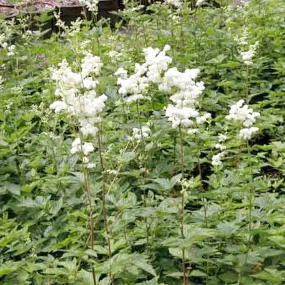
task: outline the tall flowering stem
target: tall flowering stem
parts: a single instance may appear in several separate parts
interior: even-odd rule
[[[249,203],[248,210],[248,238],[246,252],[244,261],[240,269],[238,276],[238,280],[237,284],[241,284],[241,280],[243,272],[248,260],[249,254],[250,249],[252,241],[252,211],[254,206],[253,201],[255,196],[253,189],[253,178],[252,163],[250,158],[251,156],[251,148],[249,144],[249,141],[255,133],[259,131],[258,127],[253,127],[253,125],[256,121],[256,119],[260,116],[260,112],[254,112],[248,105],[244,104],[244,100],[241,100],[236,103],[232,105],[229,113],[226,117],[227,120],[231,120],[236,122],[240,124],[243,128],[239,130],[238,136],[241,140],[246,142],[247,148],[247,156],[249,160],[250,178],[249,184],[250,186],[250,192],[248,196]]]
[[[244,260],[239,272],[238,277],[238,283],[236,284],[241,284],[241,278],[244,271],[244,267],[246,266],[248,260],[250,249],[252,242],[252,236],[253,238],[252,231],[253,221],[252,217],[252,213],[254,205],[253,201],[255,196],[254,194],[253,185],[253,178],[252,163],[250,158],[251,154],[251,148],[248,141],[246,141],[247,149],[247,155],[249,160],[250,178],[250,188],[248,198],[248,224],[248,238],[246,246],[246,251]]]
[[[185,209],[185,191],[182,190],[181,193],[181,199],[182,197],[181,206],[181,210],[180,229],[182,239],[184,239],[184,226],[185,212],[184,207]],[[181,158],[181,167],[182,179],[184,176],[184,150],[183,137],[183,133],[181,127],[179,127],[180,146]],[[183,246],[182,251],[182,262],[183,280],[183,284],[186,285],[187,283],[187,277],[186,262],[185,253],[185,249]]]
[[[172,102],[165,108],[165,115],[172,124],[172,128],[178,129],[180,144],[181,166],[182,178],[184,175],[184,145],[183,132],[187,131],[187,134],[192,135],[199,133],[198,126],[206,122],[211,116],[209,113],[203,114],[197,109],[199,102],[199,97],[202,93],[204,89],[204,83],[195,81],[200,71],[199,69],[187,69],[183,72],[178,71],[178,69],[174,67],[169,69],[165,72],[164,77],[159,86],[160,91],[169,92],[173,94],[170,98]],[[180,227],[181,238],[184,239],[184,222],[185,214],[186,194],[184,189],[182,189],[181,194],[182,201],[181,204]],[[183,284],[185,285],[189,284],[188,271],[187,273],[185,248],[182,248],[182,260]]]
[[[100,164],[101,168],[102,180],[102,210],[104,222],[105,229],[107,234],[107,238],[108,248],[109,258],[113,257],[112,256],[111,244],[110,235],[110,231],[108,223],[107,215],[106,202],[106,196],[107,192],[106,183],[105,169],[103,156],[102,149],[102,137],[101,139],[102,133],[102,129],[100,128],[98,135],[98,148]],[[114,284],[114,280],[112,275],[112,271],[110,269],[110,273],[109,273],[111,281],[111,284]]]
[[[102,157],[101,132],[97,126],[102,121],[99,115],[105,107],[106,95],[97,96],[96,87],[99,83],[96,77],[99,75],[102,64],[99,57],[93,55],[89,52],[85,52],[85,56],[78,65],[81,67],[79,72],[74,72],[65,59],[62,61],[57,69],[52,69],[52,78],[56,83],[55,95],[61,99],[54,102],[49,107],[58,113],[64,110],[76,125],[79,129],[79,133],[72,143],[71,154],[78,154],[81,160],[82,170],[84,177],[85,188],[87,193],[89,218],[90,236],[90,243],[91,249],[94,249],[94,223],[92,199],[89,174],[89,169],[95,166],[91,161],[91,154],[95,150],[92,142],[97,136],[99,145],[99,152],[103,178],[103,195],[102,193],[104,221],[108,235],[109,235],[106,214],[105,200],[106,192],[103,159]],[[95,268],[92,265],[92,270],[93,284],[96,285]],[[109,237],[108,238],[109,253],[111,257],[111,250]]]
[[[84,180],[85,187],[88,199],[89,222],[90,228],[90,246],[93,251],[94,248],[94,222],[93,209],[91,191],[90,182],[89,171],[86,167],[85,165],[82,165],[83,168]],[[93,284],[96,285],[96,275],[95,270],[93,265],[92,268],[92,274]]]

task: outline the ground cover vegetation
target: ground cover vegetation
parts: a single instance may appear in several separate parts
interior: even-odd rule
[[[0,284],[139,284],[143,285],[174,284],[285,284],[285,184],[284,100],[285,88],[285,8],[283,0],[253,0],[250,4],[233,6],[222,3],[220,8],[198,2],[194,10],[188,3],[173,1],[152,4],[146,9],[130,3],[118,15],[123,19],[112,28],[103,19],[95,24],[81,20],[68,27],[57,18],[58,31],[47,38],[42,31],[31,31],[24,17],[14,21],[1,20],[0,47],[1,85],[0,144]],[[44,15],[38,18],[40,26],[45,19]]]

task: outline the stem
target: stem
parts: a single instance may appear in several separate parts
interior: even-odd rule
[[[107,240],[108,246],[109,258],[113,257],[112,256],[110,236],[110,231],[108,225],[107,217],[106,204],[106,192],[107,194],[106,187],[106,183],[105,170],[103,157],[102,152],[102,141],[101,137],[102,133],[101,128],[98,134],[98,149],[100,162],[102,177],[102,210],[104,222],[105,229],[107,234]],[[113,278],[111,268],[110,270],[110,275],[111,283],[112,285],[114,284],[114,280]]]
[[[183,190],[182,191],[181,196],[182,194],[181,211],[180,230],[182,239],[184,239],[184,226],[185,212],[184,207],[185,209],[185,194]],[[181,165],[182,179],[184,176],[184,152],[183,139],[183,135],[181,127],[179,129],[180,140],[181,160]],[[182,261],[183,281],[183,285],[187,285],[188,284],[186,268],[185,248],[183,246],[182,251]]]
[[[252,217],[252,212],[254,204],[253,205],[254,194],[252,185],[253,181],[253,177],[252,164],[250,157],[251,152],[249,143],[247,140],[247,154],[250,164],[249,162],[250,170],[250,184],[251,184],[250,188],[250,192],[248,196],[249,202],[248,222],[248,238],[246,252],[245,258],[242,266],[238,276],[238,283],[236,284],[240,284],[241,280],[241,277],[244,270],[243,269],[246,265],[249,255],[252,239],[252,222],[253,224]]]
[[[203,187],[203,181],[202,172],[200,160],[200,153],[199,151],[198,162],[198,168],[200,180],[201,185],[200,186],[200,190],[203,191],[204,190]]]
[[[144,155],[145,153],[145,141],[143,135],[142,129],[142,125],[140,120],[140,116],[139,103],[137,99],[136,103],[137,113],[137,117],[139,125],[141,132],[141,137],[143,149]],[[147,252],[149,252],[149,244],[150,246],[149,239],[149,229],[147,217],[144,218],[146,228],[146,232],[147,246]],[[147,207],[146,196],[146,189],[144,189],[143,200],[145,209]],[[143,173],[143,185],[145,185],[145,177]]]
[[[181,127],[179,129],[180,142],[181,158],[181,166],[182,178],[184,178],[184,152],[183,139],[183,135]]]
[[[174,148],[173,149],[173,162],[175,165],[176,161],[176,140],[177,142],[176,134],[173,139],[173,144]]]
[[[82,163],[82,172],[83,170],[85,189],[87,194],[88,204],[89,219],[90,235],[90,244],[92,251],[94,248],[94,223],[92,200],[91,190],[90,181],[89,172],[86,166]],[[92,273],[93,285],[96,285],[96,275],[94,267],[92,265]],[[81,145],[80,144],[81,152],[81,153],[83,157],[83,152],[82,147],[83,137],[82,133],[80,133],[80,137]]]
[[[250,76],[250,72],[248,64],[246,67],[246,91],[245,89],[246,93],[246,102],[249,103],[249,92]]]
[[[92,207],[92,202],[91,191],[89,175],[87,168],[83,166],[84,179],[85,185],[86,190],[88,199],[89,215],[90,233],[90,244],[92,251],[94,248],[94,221]],[[92,272],[93,284],[96,285],[96,276],[94,266],[92,266]]]
[[[147,253],[150,253],[150,243],[149,236],[150,238],[149,229],[148,221],[147,217],[144,218],[146,230],[147,247],[146,250],[147,248]],[[145,209],[147,206],[146,191],[146,189],[144,189],[143,200]],[[143,185],[145,185],[145,178],[143,175]]]

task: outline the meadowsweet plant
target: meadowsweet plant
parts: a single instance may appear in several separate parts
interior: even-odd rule
[[[37,26],[32,26],[29,18],[19,15],[16,20],[0,20],[0,285],[27,284],[165,285],[197,284],[218,285],[235,284],[282,285],[284,281],[284,178],[285,145],[284,110],[284,20],[285,8],[282,0],[265,0],[240,5],[227,1],[172,1],[149,3],[144,7],[133,1],[127,1],[125,9],[115,12],[117,21],[111,29],[107,20],[97,21],[99,12],[96,1],[84,1],[86,20],[79,18],[70,25],[60,21],[64,15],[55,15],[57,23],[52,33],[46,33],[43,22],[53,15],[36,15]]]
[[[235,122],[241,123],[244,128],[240,129],[238,136],[240,138],[243,140],[247,140],[251,139],[252,135],[260,130],[256,127],[252,127],[252,125],[256,122],[256,118],[260,117],[260,112],[254,112],[252,108],[249,108],[249,106],[245,104],[244,105],[244,100],[241,100],[231,106],[229,114],[226,117],[227,120],[232,120]]]
[[[257,49],[259,45],[259,41],[257,41],[253,44],[249,44],[250,39],[250,35],[247,28],[245,26],[240,36],[236,36],[234,39],[238,45],[240,55],[245,65],[249,65],[248,66],[253,64],[252,60],[256,53]]]
[[[170,68],[165,74],[162,82],[159,86],[160,91],[170,92],[176,89],[177,91],[169,98],[174,104],[169,104],[166,109],[165,114],[169,121],[172,122],[172,128],[182,128],[188,130],[190,134],[197,129],[198,126],[204,123],[211,117],[210,113],[200,114],[199,110],[196,109],[199,103],[199,97],[202,93],[204,89],[204,82],[194,82],[199,73],[199,69],[188,69],[183,73],[178,71],[177,68]]]
[[[129,104],[136,102],[140,100],[151,99],[146,94],[149,86],[153,83],[157,84],[162,81],[162,73],[167,70],[169,65],[173,61],[170,57],[166,55],[166,51],[170,50],[170,46],[167,44],[161,52],[158,48],[155,49],[151,47],[143,49],[145,60],[144,64],[135,64],[135,73],[129,76],[127,70],[120,68],[116,71],[115,75],[119,76],[117,83],[120,87],[119,92],[123,97],[126,103]]]
[[[140,141],[148,139],[151,135],[151,129],[146,125],[147,126],[142,126],[141,129],[137,128],[133,128],[132,132],[133,132],[132,136],[128,139],[138,142],[142,142]]]
[[[90,243],[92,251],[94,247],[94,228],[93,207],[89,173],[87,169],[93,168],[95,164],[91,162],[91,158],[90,154],[94,151],[94,146],[92,142],[87,142],[88,138],[98,138],[99,150],[102,171],[104,171],[103,161],[101,154],[101,142],[100,138],[101,134],[98,134],[98,129],[97,125],[101,122],[100,114],[103,110],[107,99],[106,95],[97,96],[96,89],[98,81],[95,77],[99,75],[102,64],[99,57],[93,55],[87,52],[81,62],[81,70],[74,73],[65,59],[61,62],[58,69],[53,70],[52,78],[56,83],[56,89],[55,94],[62,100],[53,102],[49,107],[58,113],[65,109],[79,127],[79,137],[75,138],[72,144],[71,153],[80,155],[82,161],[84,176],[84,181],[88,197],[90,225]],[[103,200],[104,218],[106,221],[105,204],[105,189],[103,189],[102,193]],[[96,279],[95,270],[93,266],[92,270],[93,278],[93,283],[96,284]]]
[[[56,101],[50,105],[50,108],[55,110],[56,114],[65,109],[71,116],[75,117],[80,126],[80,131],[84,137],[88,137],[88,135],[95,137],[98,130],[99,129],[93,125],[101,121],[99,114],[103,111],[107,98],[105,94],[97,96],[95,89],[98,83],[97,79],[90,77],[93,75],[98,76],[102,65],[100,61],[100,58],[89,53],[87,53],[81,63],[81,71],[77,73],[72,71],[65,59],[60,65],[58,69],[54,70],[51,78],[56,81],[57,87],[55,93],[62,100]]]

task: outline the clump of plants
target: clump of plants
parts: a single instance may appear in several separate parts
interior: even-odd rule
[[[284,9],[281,0],[263,0],[235,6],[222,2],[218,8],[207,2],[192,3],[177,1],[168,1],[142,7],[133,2],[125,3],[125,9],[115,13],[121,19],[114,27],[106,18],[96,22],[98,9],[93,9],[92,21],[79,19],[68,26],[56,15],[58,31],[47,38],[46,31],[32,31],[26,18],[0,21],[0,83],[1,105],[0,122],[0,284],[145,284],[209,284],[283,284],[285,276],[284,251],[284,111]]]

